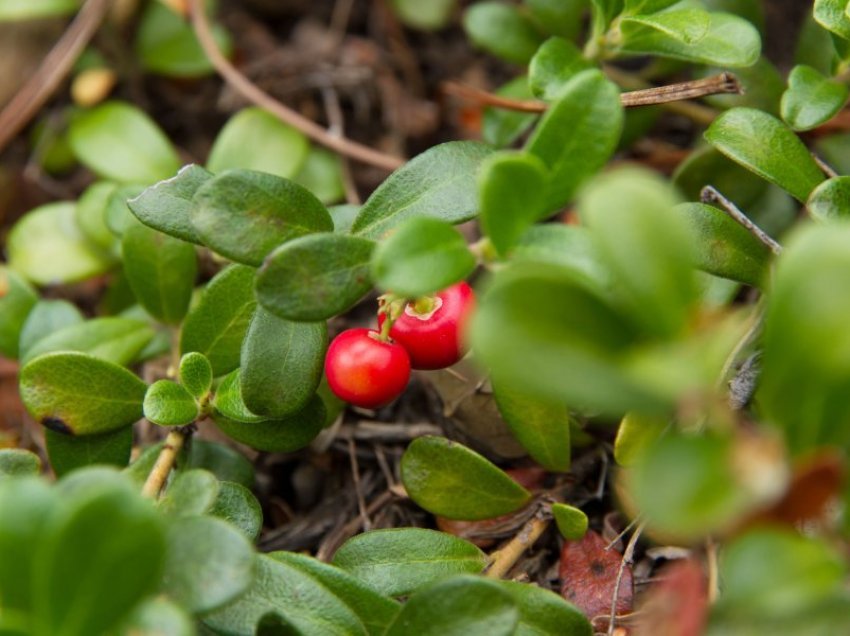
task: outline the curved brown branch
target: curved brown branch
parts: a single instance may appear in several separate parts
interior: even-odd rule
[[[75,62],[99,27],[109,8],[112,0],[87,0],[84,5],[66,31],[44,59],[38,69],[15,95],[0,113],[0,150],[1,152],[48,100],[71,70]]]
[[[285,123],[298,129],[314,141],[347,157],[391,171],[396,169],[405,163],[404,159],[383,153],[333,133],[289,108],[261,89],[233,66],[224,56],[212,36],[210,26],[203,8],[203,0],[188,0],[193,28],[205,53],[217,71],[229,85],[250,102],[264,109]]]

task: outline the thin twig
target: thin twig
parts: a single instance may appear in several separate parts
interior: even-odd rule
[[[344,118],[338,95],[332,87],[328,86],[322,88],[321,91],[330,126],[328,132],[337,136],[343,138],[345,134]],[[345,193],[346,202],[350,204],[359,205],[361,200],[351,173],[349,162],[343,155],[338,158],[340,166],[342,181]]]
[[[359,467],[356,454],[356,445],[353,438],[348,438],[348,445],[350,464],[358,507],[363,529],[367,531],[371,528],[371,522],[366,511],[366,505],[364,497],[360,478]]]
[[[706,541],[706,555],[708,574],[708,604],[715,604],[719,595],[719,577],[718,564],[717,545],[710,536]]]
[[[350,158],[391,171],[403,165],[405,161],[400,158],[380,152],[346,138],[334,135],[324,128],[289,108],[261,89],[233,66],[222,53],[212,35],[209,23],[204,10],[202,0],[189,0],[193,28],[205,53],[217,71],[232,88],[250,102],[262,108],[285,123],[298,129],[314,141]]]
[[[35,115],[57,89],[99,27],[109,8],[112,0],[87,0],[84,5],[66,31],[44,59],[38,69],[7,104],[0,114],[0,151],[2,151],[17,134]]]
[[[706,186],[701,190],[700,197],[702,202],[707,203],[718,203],[725,212],[766,246],[776,255],[781,253],[783,247],[772,238],[752,221],[732,202],[720,193],[717,189],[712,186]]]
[[[156,499],[169,476],[179,453],[183,446],[185,441],[194,429],[191,425],[186,427],[172,429],[166,437],[156,461],[142,488],[142,495],[146,497]]]
[[[617,614],[617,603],[620,588],[625,569],[633,561],[636,545],[647,524],[643,521],[635,530],[630,539],[623,554],[620,564],[612,596],[611,610],[609,618],[608,632],[608,636],[612,636],[614,633]]]
[[[818,166],[824,173],[828,178],[834,178],[840,175],[825,161],[815,153],[811,153],[812,157]]]
[[[728,72],[704,79],[630,91],[621,94],[621,102],[624,107],[631,107],[664,104],[721,93],[741,93],[741,88],[736,77]],[[442,90],[446,94],[504,109],[530,113],[543,113],[550,107],[548,103],[536,100],[518,100],[497,95],[465,84],[450,81],[442,83]]]
[[[316,554],[316,559],[326,562],[330,560],[338,547],[346,540],[357,532],[362,526],[362,519],[359,515],[335,531],[325,539]],[[392,500],[396,496],[391,490],[386,490],[370,502],[366,509],[366,514],[371,516],[375,514]]]
[[[551,517],[541,508],[504,547],[491,554],[489,567],[486,572],[486,577],[499,579],[503,577],[514,565],[526,550],[530,548],[545,531],[551,523]]]

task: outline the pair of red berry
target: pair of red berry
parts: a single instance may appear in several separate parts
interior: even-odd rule
[[[392,322],[388,334],[364,328],[349,329],[337,336],[329,346],[325,363],[325,371],[331,390],[340,398],[356,406],[374,408],[385,405],[400,395],[407,385],[411,369],[438,369],[450,366],[459,360],[463,353],[462,335],[465,322],[474,306],[474,293],[467,283],[461,282],[433,296],[405,304],[397,316],[390,316]],[[379,328],[383,327],[390,310],[379,313]]]

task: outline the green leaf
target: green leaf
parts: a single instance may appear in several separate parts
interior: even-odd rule
[[[122,237],[129,228],[138,225],[138,222],[128,206],[128,201],[138,196],[145,190],[145,186],[136,184],[119,186],[109,195],[105,212],[105,222],[108,228],[113,235],[118,238]]]
[[[236,369],[224,377],[218,385],[212,403],[217,413],[230,420],[251,424],[267,421],[271,418],[252,413],[245,404],[242,395],[240,376],[242,370]]]
[[[372,288],[369,271],[371,255],[375,245],[372,240],[344,234],[324,233],[303,237],[284,244],[271,253],[257,273],[255,289],[258,301],[265,309],[284,319],[298,321],[321,321],[345,312],[355,304]]]
[[[812,218],[818,221],[828,222],[850,217],[850,177],[841,176],[828,179],[814,189],[806,202],[806,206]]]
[[[20,395],[30,414],[47,428],[76,435],[86,435],[102,433],[127,426],[142,417],[142,405],[147,385],[136,376],[122,367],[82,353],[70,352],[58,352],[42,355],[24,366],[20,373]]]
[[[667,417],[647,416],[632,412],[626,414],[622,419],[618,428],[614,444],[614,458],[619,465],[628,467],[636,463],[664,432],[668,428],[669,424]]]
[[[345,187],[343,181],[342,170],[339,156],[323,147],[311,146],[298,172],[291,178],[314,194],[323,204],[328,205],[339,202],[345,198]],[[335,219],[335,229],[337,224]]]
[[[218,273],[208,284],[197,303],[190,310],[184,321],[181,333],[180,353],[198,352],[206,356],[210,362],[215,378],[225,374],[239,366],[241,345],[256,307],[256,301],[253,289],[255,270],[247,266],[233,265]]]
[[[525,133],[538,119],[538,114],[515,111],[492,107],[488,107],[483,110],[482,129],[481,133],[484,141],[498,148],[503,148],[511,145]],[[496,89],[495,94],[499,96],[521,100],[530,99],[534,96],[530,88],[526,76],[520,76]]]
[[[76,469],[92,465],[110,465],[122,468],[128,465],[133,445],[133,428],[128,426],[98,435],[74,436],[48,429],[44,431],[47,452],[51,466],[58,478]]]
[[[8,265],[25,278],[39,285],[50,285],[77,282],[105,272],[112,266],[112,259],[86,240],[75,223],[75,203],[59,202],[45,205],[30,211],[15,224],[8,236],[7,243]]]
[[[850,279],[845,274],[850,268],[850,255],[847,250],[850,228],[844,221],[807,227],[796,232],[778,258],[764,323],[762,371],[756,396],[764,420],[781,428],[791,453],[798,454],[827,444],[850,449],[850,402],[846,399],[850,376],[847,354],[850,349],[850,334],[846,328],[846,317],[850,311]]]
[[[90,110],[79,112],[71,122],[68,133],[69,141],[78,159],[100,177],[126,183],[153,183],[173,176],[180,166],[179,158],[166,136],[151,118],[142,111],[129,103],[109,101]]]
[[[467,9],[463,18],[463,25],[470,39],[475,46],[507,61],[522,64],[528,63],[543,40],[543,36],[536,28],[532,21],[515,6],[504,2],[490,0],[476,3]]]
[[[63,505],[57,506],[49,521],[35,557],[33,583],[33,616],[36,633],[86,636],[108,631],[124,618],[140,599],[153,592],[162,570],[165,545],[162,521],[149,502],[137,493],[132,483],[117,472],[98,470],[88,472],[92,479],[83,471],[75,471],[76,489],[62,493]]]
[[[113,183],[104,181],[97,181],[86,189],[78,200],[74,213],[77,226],[87,240],[102,249],[111,253],[117,251],[115,236],[106,224],[106,210],[110,198],[119,186]]]
[[[363,206],[358,205],[342,204],[330,207],[329,211],[334,222],[334,231],[337,233],[346,234],[350,233],[351,228],[355,219]]]
[[[531,17],[540,28],[546,32],[573,39],[578,35],[582,27],[582,19],[586,4],[585,0],[524,0],[523,4],[527,7]]]
[[[676,209],[687,221],[697,238],[695,253],[698,267],[709,273],[759,287],[765,282],[765,278],[772,256],[770,249],[722,210],[716,207],[700,203],[686,203],[678,205]]]
[[[488,519],[519,510],[531,500],[531,494],[501,470],[479,454],[462,445],[442,437],[426,436],[415,439],[408,447],[401,460],[401,477],[408,494],[415,503],[431,513],[453,519],[473,520]]]
[[[147,71],[171,77],[192,78],[205,75],[214,71],[214,67],[205,54],[190,23],[161,2],[149,3],[141,17],[134,45],[136,55],[143,68]],[[211,28],[213,37],[219,48],[227,56],[232,48],[229,35],[220,25],[214,24]]]
[[[397,528],[369,531],[355,536],[344,543],[335,553],[332,564],[346,571],[382,595],[391,596],[406,596],[425,586],[450,576],[466,573],[475,574],[482,572],[487,562],[487,556],[473,544],[449,534],[422,528]]]
[[[45,480],[19,474],[14,478],[0,478],[0,509],[14,512],[14,514],[4,514],[0,519],[0,561],[3,565],[0,569],[0,596],[3,600],[4,616],[16,610],[27,612],[31,607],[32,593],[33,564],[43,537],[43,530],[47,520],[61,502]],[[23,634],[30,634],[29,629],[23,629]],[[4,453],[7,463],[10,455]],[[32,461],[28,458],[26,464],[31,465]]]
[[[526,145],[527,151],[543,160],[550,172],[550,181],[546,198],[546,210],[553,210],[567,203],[587,178],[599,170],[608,160],[614,151],[621,133],[623,121],[623,111],[619,96],[619,89],[598,70],[588,70],[575,75],[561,90],[559,99],[547,110]]]
[[[357,615],[350,607],[320,580],[298,567],[266,555],[260,555],[257,560],[255,581],[250,589],[235,602],[214,613],[204,617],[202,622],[218,633],[224,633],[236,636],[253,636],[258,622],[267,614],[274,613],[282,616],[285,624],[292,626],[294,632],[303,636],[325,636],[329,634],[365,636],[367,632]]]
[[[401,608],[397,602],[375,592],[368,586],[344,570],[321,562],[311,557],[297,553],[280,551],[269,553],[269,557],[297,569],[313,578],[344,602],[356,613],[370,634],[383,634],[386,628]]]
[[[138,224],[127,229],[122,240],[124,270],[132,290],[142,306],[154,317],[168,324],[178,325],[187,312],[191,298],[197,273],[197,259],[193,245],[142,225]]]
[[[815,0],[813,10],[814,19],[821,25],[829,31],[837,35],[845,40],[850,40],[850,17],[845,13],[846,3],[844,0]]]
[[[231,169],[240,169],[264,172],[284,178],[293,178],[299,171],[308,155],[309,143],[307,139],[301,132],[282,122],[271,114],[257,107],[250,107],[242,110],[231,118],[217,136],[209,155],[207,168],[216,174]],[[306,204],[293,201],[294,206]],[[259,188],[269,187],[258,183]]]
[[[705,144],[692,152],[678,167],[673,176],[673,183],[688,201],[699,201],[702,189],[707,185],[711,185],[741,208],[749,211],[765,193],[769,186],[764,180],[752,172],[729,158],[710,145]]]
[[[281,418],[301,410],[315,394],[322,376],[324,357],[328,342],[327,325],[323,322],[293,322],[279,318],[260,307],[253,318],[242,346],[240,374],[241,394],[246,406],[253,413],[271,418]]]
[[[499,583],[484,578],[462,575],[435,584],[414,594],[406,603],[386,632],[386,636],[406,636],[414,633],[420,636],[438,636],[446,634],[462,634],[470,636],[509,636],[515,633],[519,619],[518,609],[510,594],[503,590]]]
[[[591,16],[590,33],[591,39],[603,37],[605,33],[609,28],[615,17],[623,11],[623,0],[590,0],[591,10]]]
[[[623,39],[619,52],[627,54],[648,54],[691,62],[726,67],[746,67],[756,63],[760,55],[761,39],[757,29],[746,20],[733,14],[719,13],[708,13],[709,23],[701,37],[696,37],[702,30],[679,24],[678,15],[675,24],[668,24],[666,16],[700,11],[688,10],[666,12],[649,18],[625,18],[621,24]],[[682,27],[684,31],[674,30],[678,26]]]
[[[154,330],[146,323],[135,319],[116,317],[102,317],[71,325],[44,337],[26,351],[22,361],[25,364],[46,353],[65,351],[74,351],[87,354],[105,361],[124,366],[137,359],[141,352],[151,341],[154,336]]]
[[[29,357],[30,350],[42,339],[71,326],[81,324],[84,320],[83,315],[76,306],[66,300],[39,300],[33,307],[20,330],[19,347],[20,358],[25,359]]]
[[[570,541],[580,540],[585,534],[588,528],[588,519],[585,513],[580,509],[570,505],[561,503],[553,503],[551,509],[559,531],[563,538]]]
[[[734,108],[720,115],[705,132],[705,139],[724,154],[753,172],[784,189],[803,203],[815,187],[826,179],[804,145],[796,135],[779,120],[761,111],[747,108]]]
[[[580,610],[557,594],[536,585],[511,581],[499,581],[500,586],[511,595],[519,610],[519,622],[513,636],[591,636],[593,630],[589,621]]]
[[[479,178],[479,185],[481,205],[480,222],[482,231],[487,235],[498,254],[505,257],[529,226],[547,215],[546,198],[549,176],[545,164],[532,154],[500,152],[493,155],[484,162]]]
[[[218,480],[211,472],[201,469],[190,469],[181,471],[170,481],[164,495],[157,503],[159,510],[165,514],[177,517],[199,516],[209,512],[216,502],[220,492],[220,484]]]
[[[555,265],[569,270],[601,288],[610,286],[611,273],[603,265],[592,236],[587,228],[579,226],[554,223],[534,225],[521,236],[511,255],[512,262],[528,262]]]
[[[782,96],[781,107],[782,118],[793,130],[802,131],[813,129],[831,119],[841,110],[850,94],[850,89],[846,84],[827,78],[814,68],[802,64],[793,68],[788,78],[788,88]]]
[[[200,416],[200,410],[194,397],[182,386],[170,380],[164,379],[155,382],[149,386],[144,398],[143,408],[145,417],[151,422],[163,426],[184,426],[193,422]]]
[[[179,364],[178,377],[180,384],[195,398],[200,400],[206,397],[210,391],[212,385],[213,375],[212,369],[209,361],[203,354],[195,352],[191,352],[182,356]]]
[[[572,420],[564,404],[526,395],[509,384],[493,382],[493,391],[498,409],[514,436],[537,463],[552,472],[568,472],[570,465],[571,456],[570,433]]]
[[[122,626],[119,633],[137,636],[194,636],[196,632],[193,622],[181,607],[162,597],[144,600],[133,612],[129,618]]]
[[[58,17],[73,13],[80,7],[80,0],[1,0],[0,5],[0,21],[6,22],[32,20],[44,18]]]
[[[624,13],[629,15],[636,14],[651,14],[659,12],[679,2],[679,0],[624,0]]]
[[[385,240],[378,244],[372,255],[371,267],[372,277],[379,288],[412,298],[438,292],[463,279],[471,273],[477,263],[462,234],[448,223],[434,218],[418,217],[409,219],[403,223]]]
[[[38,297],[34,289],[18,274],[4,265],[0,264],[0,354],[12,358],[17,358],[19,354],[19,345],[28,317],[38,302]]]
[[[572,41],[553,36],[541,45],[530,62],[528,84],[534,96],[549,101],[553,101],[557,99],[569,82],[577,73],[592,68],[590,63]]]
[[[241,530],[250,541],[255,541],[258,537],[262,528],[263,518],[261,506],[250,490],[241,484],[227,481],[221,481],[217,497],[212,506],[206,512],[210,515],[224,520]]]
[[[433,147],[416,157],[394,172],[376,189],[363,206],[352,227],[352,233],[368,238],[379,239],[408,218],[416,216],[432,217],[454,224],[473,218],[477,212],[477,188],[476,175],[481,163],[493,150],[481,143],[469,141],[458,141],[441,144]]]
[[[448,23],[457,4],[456,0],[432,0],[431,2],[423,3],[416,0],[392,0],[392,6],[397,16],[408,27],[423,30],[434,30],[444,27]]]
[[[693,539],[727,527],[751,506],[751,498],[740,485],[733,466],[732,447],[729,439],[713,435],[700,436],[669,433],[661,438],[641,456],[633,469],[631,490],[635,503],[653,527],[682,538]]]
[[[178,465],[179,469],[203,468],[215,474],[218,479],[224,482],[234,482],[248,488],[253,487],[255,479],[253,464],[243,455],[225,444],[193,438],[187,454],[178,456]]]
[[[212,249],[232,260],[249,265],[259,266],[268,253],[281,244],[310,233],[332,231],[333,223],[325,207],[309,192],[294,182],[274,175],[248,170],[228,170],[205,182],[194,195],[190,215],[192,223],[202,241]]]
[[[638,47],[650,48],[657,42],[665,42],[672,40],[687,45],[692,45],[699,42],[707,35],[712,21],[711,14],[703,9],[686,8],[649,15],[643,15],[624,18],[621,23],[626,48],[633,42],[639,42]]]
[[[182,607],[193,613],[207,612],[218,608],[233,600],[245,592],[253,582],[257,558],[250,543],[243,533],[225,522],[215,518],[204,516],[186,516],[170,519],[167,528],[167,552],[161,590]]]
[[[42,466],[41,460],[38,455],[30,451],[16,448],[2,448],[0,451],[0,478],[18,476],[37,475],[41,472]]]
[[[196,244],[203,243],[191,222],[190,212],[194,195],[200,187],[212,178],[212,173],[194,164],[189,164],[180,169],[176,176],[155,184],[144,190],[137,196],[127,201],[127,205],[134,215],[144,224],[171,236]]]

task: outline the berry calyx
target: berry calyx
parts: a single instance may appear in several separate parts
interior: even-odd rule
[[[389,336],[408,351],[412,368],[419,369],[438,369],[450,366],[457,362],[465,352],[462,340],[465,323],[474,308],[475,298],[472,288],[465,282],[461,282],[440,292],[434,296],[424,297],[408,303],[396,318],[389,331]],[[378,316],[379,325],[383,326],[387,316],[383,313]]]
[[[391,402],[403,392],[409,379],[411,366],[408,354],[401,345],[381,339],[379,332],[363,328],[345,330],[330,343],[325,360],[325,371],[330,389],[341,399],[354,405],[366,408],[376,408]]]

